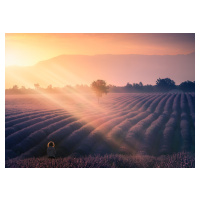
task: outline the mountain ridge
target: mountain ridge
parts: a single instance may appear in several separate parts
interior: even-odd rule
[[[195,52],[192,52],[187,54],[183,54],[169,55],[170,54],[162,55],[157,55],[153,54],[155,55],[138,54],[96,54],[92,55],[76,54],[63,54],[49,58],[50,59],[45,59],[38,62],[32,65],[27,65],[23,66],[19,65],[10,65],[5,67],[31,67],[47,61],[57,59],[61,57],[78,57],[76,56],[85,57],[92,57],[109,56],[161,56],[159,57],[168,56],[180,56],[195,55]]]
[[[123,54],[119,55],[99,54],[91,56],[89,55],[66,55],[66,54],[54,57],[50,59],[42,61],[34,65],[27,67],[5,67],[6,88],[10,88],[14,85],[26,85],[30,87],[35,83],[39,83],[43,87],[50,85],[61,87],[65,85],[88,84],[97,79],[104,79],[109,83],[115,85],[124,85],[128,82],[132,83],[143,82],[143,84],[155,84],[157,78],[164,78],[168,77],[174,80],[178,84],[183,81],[189,80],[194,81],[195,53],[184,55],[185,54],[169,56],[171,55],[151,55]]]

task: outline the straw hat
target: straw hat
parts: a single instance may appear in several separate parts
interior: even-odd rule
[[[47,145],[48,148],[50,144],[53,144],[53,147],[55,147],[55,143],[52,141],[50,141]]]

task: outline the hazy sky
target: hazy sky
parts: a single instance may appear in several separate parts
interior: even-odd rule
[[[77,55],[85,55],[108,54],[130,54],[153,55],[168,55],[187,54],[191,53],[195,51],[195,34],[184,34],[180,33],[166,34],[153,33],[151,34],[147,33],[139,34],[125,33],[91,34],[77,34],[62,33],[58,34],[56,33],[51,34],[47,33],[39,34],[31,33],[27,34],[17,33],[7,33],[5,36],[5,60],[6,66],[15,65],[24,66],[28,66],[33,65],[42,60],[49,59],[56,56],[64,54]]]
[[[108,83],[116,85],[124,85],[128,82],[137,82],[141,81],[145,84],[155,84],[156,78],[171,78],[178,84],[187,80],[194,81],[195,77],[195,34],[160,34],[156,33],[148,34],[149,33],[137,34],[124,33],[118,34],[113,33],[107,34],[30,34],[21,34],[6,33],[5,50],[6,74],[6,88],[11,87],[15,84],[21,85],[30,86],[37,82],[42,86],[46,86],[53,83],[53,86],[63,86],[66,84],[88,84],[95,79],[105,79]],[[67,55],[74,55],[71,57],[61,57],[63,60],[59,58],[50,59],[64,54]],[[46,60],[38,67],[37,63]],[[24,68],[19,66],[29,66]],[[14,68],[7,66],[16,66]],[[84,57],[79,55],[87,55]]]

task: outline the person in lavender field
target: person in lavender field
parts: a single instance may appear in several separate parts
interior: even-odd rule
[[[55,143],[52,141],[50,141],[47,145],[47,154],[48,158],[55,158],[56,152],[55,147]]]

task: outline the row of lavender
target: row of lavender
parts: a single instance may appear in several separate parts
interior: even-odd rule
[[[195,108],[194,95],[190,93],[180,94],[162,94],[122,94],[117,97],[108,99],[101,106],[101,110],[91,108],[91,104],[84,105],[84,109],[79,110],[65,109],[24,111],[18,110],[14,112],[7,110],[5,128],[6,126],[6,139],[5,143],[6,147],[6,158],[21,157],[43,156],[46,152],[46,145],[48,141],[52,140],[56,143],[57,156],[66,156],[72,154],[82,155],[95,154],[105,154],[116,153],[133,154],[140,153],[152,155],[170,154],[175,152],[188,151],[194,151]]]
[[[126,155],[112,154],[101,156],[100,155],[75,158],[71,156],[65,158],[49,159],[45,157],[34,158],[20,159],[10,159],[5,162],[5,167],[8,168],[195,168],[195,159],[194,154],[186,152],[181,152],[171,155],[163,155],[158,157],[145,155],[145,156],[136,155],[134,156],[130,155]]]

